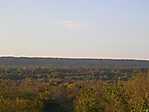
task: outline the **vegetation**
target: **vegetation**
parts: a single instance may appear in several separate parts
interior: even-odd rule
[[[147,61],[139,62],[134,61],[128,64],[131,61],[122,62],[120,67],[109,67],[115,63],[115,66],[120,65],[117,61],[112,62],[108,60],[108,64],[106,64],[102,67],[97,64],[98,60],[79,60],[75,62],[73,60],[59,59],[58,64],[47,66],[47,64],[44,65],[45,61],[42,59],[35,59],[36,61],[31,60],[33,59],[18,59],[11,58],[1,58],[0,65],[0,112],[149,112],[149,74],[147,66]],[[49,61],[56,60],[54,59],[44,59]],[[58,67],[59,63],[63,67]],[[105,59],[103,63],[107,63]],[[80,63],[84,62],[86,64],[80,64]],[[80,66],[76,67],[79,63]],[[132,65],[133,67],[127,66]]]
[[[0,112],[149,112],[149,73],[141,73],[126,81],[120,80],[116,81],[112,81],[90,80],[78,80],[72,81],[60,80],[62,81],[56,80],[52,81],[52,80],[47,81],[31,79],[16,80],[4,79],[0,79]]]
[[[18,67],[16,68],[25,67],[33,68],[35,67],[54,68],[58,68],[60,69],[65,68],[74,69],[78,68],[97,69],[124,69],[145,68],[149,68],[149,61],[141,60],[121,60],[103,59],[79,59],[55,58],[36,58],[18,57],[0,57],[0,66],[5,67]]]

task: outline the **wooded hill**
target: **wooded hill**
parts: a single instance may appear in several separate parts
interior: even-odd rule
[[[46,67],[63,68],[103,68],[109,68],[113,69],[114,68],[119,69],[117,68],[123,69],[140,68],[149,68],[149,61],[145,60],[122,60],[104,59],[78,59],[60,58],[37,58],[19,57],[0,57],[0,66],[9,67]]]

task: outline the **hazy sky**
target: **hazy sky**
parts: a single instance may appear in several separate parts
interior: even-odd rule
[[[2,56],[6,55],[23,56],[36,56],[59,57],[81,57],[104,58],[130,58],[145,59],[149,59],[149,0],[0,0],[0,55]]]

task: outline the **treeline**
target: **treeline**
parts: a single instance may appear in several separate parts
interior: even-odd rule
[[[14,80],[0,79],[0,112],[149,112],[149,72],[144,72],[137,74],[127,81],[115,80],[111,82],[107,81],[95,80],[76,80],[66,81],[62,80],[62,81],[51,80],[47,81],[31,79],[18,80]]]
[[[145,60],[124,60],[118,59],[120,60],[108,59],[79,59],[61,58],[37,58],[19,57],[0,57],[0,66],[3,67],[39,67],[62,68],[88,68],[107,69],[128,69],[145,68],[149,68],[149,61]]]
[[[0,79],[7,80],[23,80],[27,79],[40,80],[46,81],[53,80],[90,80],[127,80],[131,78],[134,74],[142,72],[143,73],[147,72],[149,70],[147,69],[140,69],[142,68],[134,69],[106,69],[88,68],[54,68],[36,67],[0,67]]]

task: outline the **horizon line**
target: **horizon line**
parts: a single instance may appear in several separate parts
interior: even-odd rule
[[[111,60],[109,59],[114,60],[143,60],[141,61],[145,60],[143,61],[149,61],[149,59],[139,58],[126,58],[128,57],[124,58],[112,57],[71,57],[57,56],[23,56],[19,55],[21,56],[11,55],[0,55],[0,58],[10,58],[8,57],[12,58],[10,57],[15,58],[44,58],[42,59],[46,58],[44,59],[49,58],[51,58],[56,59],[54,58],[63,59],[89,59],[93,60],[96,59],[94,60],[98,59],[96,60],[100,59],[104,59],[107,60],[105,59],[109,60],[107,59]]]

